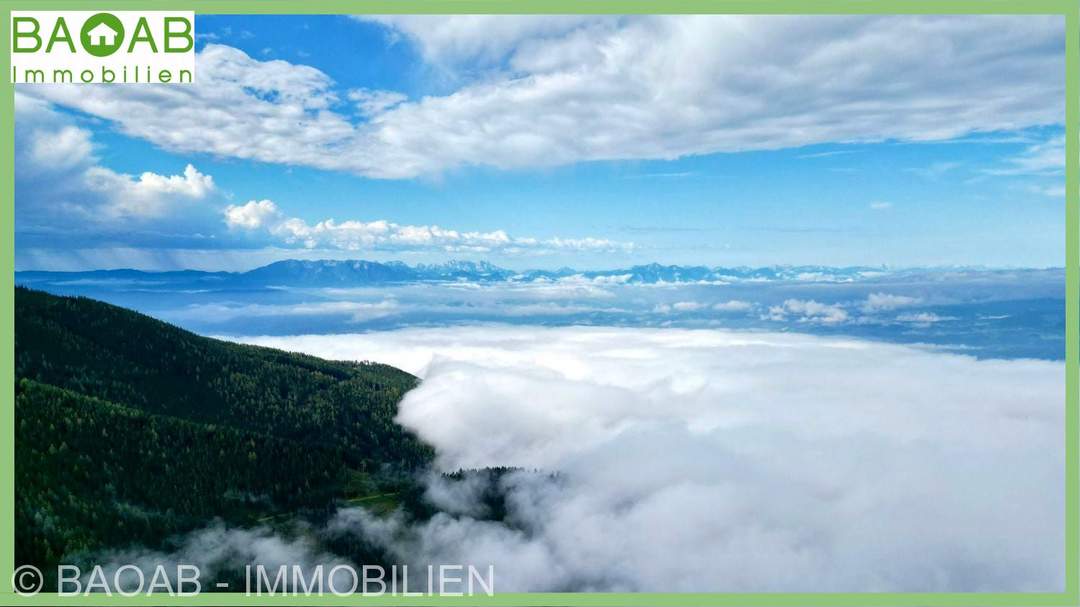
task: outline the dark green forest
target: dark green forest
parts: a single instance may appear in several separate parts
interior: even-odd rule
[[[108,547],[157,546],[171,535],[193,529],[216,517],[233,524],[251,524],[299,514],[316,517],[342,504],[388,494],[415,492],[411,474],[429,465],[433,451],[394,422],[399,399],[416,384],[414,376],[382,364],[325,361],[314,357],[205,338],[138,313],[85,298],[62,297],[20,288],[15,292],[16,562],[50,570],[58,562]]]

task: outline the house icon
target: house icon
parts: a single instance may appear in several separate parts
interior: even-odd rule
[[[119,33],[105,22],[101,22],[91,29],[87,34],[90,40],[90,46],[97,47],[111,47],[114,43]]]

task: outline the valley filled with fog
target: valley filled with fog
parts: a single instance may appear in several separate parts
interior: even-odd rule
[[[334,358],[370,358],[394,364],[424,379],[403,401],[398,420],[436,448],[441,470],[510,466],[560,472],[557,479],[524,472],[504,478],[514,527],[477,519],[477,486],[446,492],[437,484],[428,489],[447,513],[415,529],[397,518],[384,523],[356,512],[351,519],[357,530],[383,539],[403,558],[431,562],[495,563],[504,587],[522,590],[893,590],[1028,590],[1058,588],[1062,582],[1063,488],[1064,459],[1062,366],[1056,362],[985,360],[863,341],[772,333],[742,333],[718,330],[489,327],[405,330],[361,335],[264,338],[252,342]]]
[[[342,561],[320,538],[350,536],[411,567],[442,563],[494,564],[500,591],[1055,591],[1063,585],[1064,459],[1063,275],[1060,270],[915,270],[701,280],[643,278],[640,273],[515,277],[462,277],[340,286],[291,278],[293,283],[191,288],[191,276],[22,276],[24,280],[129,306],[205,334],[337,360],[368,360],[396,366],[422,379],[401,403],[396,421],[435,449],[434,467],[423,480],[425,501],[437,514],[424,519],[348,505],[313,529],[211,527],[182,538],[173,554],[153,553],[153,558],[205,562],[230,558],[270,563]]]

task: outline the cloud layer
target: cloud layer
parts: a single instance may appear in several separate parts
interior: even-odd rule
[[[603,251],[631,251],[633,243],[591,237],[538,239],[529,237],[512,237],[502,230],[486,232],[445,229],[435,225],[404,225],[384,220],[369,221],[347,220],[339,222],[329,218],[313,225],[299,218],[286,216],[271,200],[253,200],[241,205],[229,205],[224,212],[225,223],[230,229],[266,234],[286,245],[298,245],[308,248],[336,249],[353,251],[379,249],[399,250],[404,249],[436,249],[449,252],[487,253],[496,250],[504,253],[541,252],[548,250]]]
[[[557,480],[524,472],[507,478],[511,525],[478,520],[461,505],[421,526],[347,510],[340,523],[416,562],[496,563],[500,590],[1054,591],[1063,585],[1063,369],[1059,362],[985,360],[870,342],[787,334],[643,329],[469,327],[456,329],[412,329],[381,333],[253,339],[249,341],[335,358],[379,360],[422,375],[424,382],[403,400],[399,421],[436,447],[442,468],[510,465],[561,471]]]
[[[970,133],[1063,123],[1064,19],[1038,16],[891,16],[869,17],[803,16],[634,16],[628,17],[410,16],[376,18],[395,36],[416,45],[427,62],[442,69],[457,86],[452,93],[406,100],[399,91],[344,90],[319,69],[278,60],[260,61],[235,48],[209,43],[197,56],[199,83],[184,87],[51,86],[27,92],[117,123],[121,131],[178,153],[207,152],[220,156],[347,171],[378,178],[409,178],[472,165],[504,168],[548,166],[591,160],[668,159],[697,154],[792,147],[825,142],[946,139]]]

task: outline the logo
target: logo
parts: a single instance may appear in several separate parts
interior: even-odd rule
[[[194,81],[194,12],[128,11],[104,12],[82,11],[12,11],[10,27],[11,82],[30,84],[63,84],[86,83],[127,84],[147,83],[160,84],[187,84]]]
[[[99,13],[86,20],[81,29],[80,39],[83,47],[87,52],[96,57],[106,57],[116,52],[120,47],[124,38],[124,28],[122,22],[112,14],[106,13]]]

